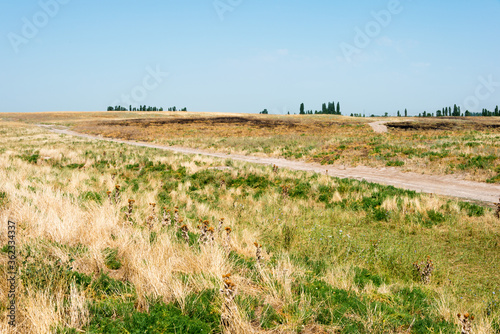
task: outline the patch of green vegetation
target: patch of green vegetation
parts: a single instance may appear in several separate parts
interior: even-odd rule
[[[489,156],[484,156],[466,157],[463,163],[456,166],[460,169],[462,170],[466,170],[472,168],[482,169],[486,169],[490,168],[492,164],[498,157],[494,155],[487,155]]]
[[[400,160],[391,160],[386,162],[386,166],[392,166],[397,167],[404,166],[405,162]]]
[[[32,164],[37,164],[38,161],[40,157],[39,151],[34,151],[36,152],[26,152],[18,157],[25,161],[26,161]]]
[[[94,202],[98,204],[102,204],[103,200],[103,198],[101,194],[97,192],[93,191],[87,191],[82,193],[81,192],[78,196],[78,199],[82,202]]]
[[[116,270],[120,269],[122,265],[118,257],[118,249],[114,248],[106,248],[103,252],[105,259],[105,264],[109,269]]]
[[[429,298],[423,291],[418,288],[413,289],[405,288],[398,291],[393,295],[386,296],[386,302],[376,301],[371,301],[368,297],[360,296],[353,292],[335,288],[320,280],[314,280],[302,282],[293,287],[293,291],[297,294],[302,292],[311,296],[313,303],[317,305],[315,315],[315,322],[326,325],[336,325],[341,327],[340,333],[364,333],[369,331],[364,324],[354,319],[366,319],[370,310],[376,309],[380,314],[371,326],[381,332],[394,332],[403,328],[408,328],[413,321],[412,333],[429,333],[429,328],[433,328],[435,332],[446,333],[456,333],[456,325],[447,322],[435,315]],[[358,269],[358,280],[374,280],[378,282],[379,278]],[[370,279],[365,277],[369,275]]]
[[[107,299],[103,301],[93,303],[90,308],[92,319],[90,325],[86,328],[86,332],[91,333],[129,333],[133,334],[152,333],[178,333],[195,334],[204,333],[208,334],[218,330],[220,318],[220,314],[206,306],[212,304],[213,297],[211,293],[202,293],[199,297],[192,295],[188,296],[186,304],[186,311],[183,313],[179,307],[173,304],[166,304],[159,302],[153,303],[149,309],[149,313],[143,312],[138,312],[134,307],[133,302],[124,302]]]
[[[366,269],[361,269],[357,267],[355,268],[355,272],[354,283],[361,289],[362,289],[370,282],[371,282],[377,287],[378,287],[383,283],[383,279],[379,276],[374,274],[372,274]]]
[[[500,183],[500,167],[497,167],[495,170],[495,171],[497,174],[497,175],[490,178],[485,181],[488,183]]]
[[[0,208],[4,206],[8,203],[8,197],[6,192],[1,191],[0,194]]]
[[[250,258],[240,254],[232,250],[229,254],[229,258],[232,263],[236,266],[242,268],[244,268],[250,270],[254,270],[255,268],[255,264],[256,262],[254,258]]]
[[[479,217],[483,216],[485,212],[485,208],[481,206],[472,203],[466,202],[459,202],[459,205],[461,209],[466,211],[468,216],[471,217]]]

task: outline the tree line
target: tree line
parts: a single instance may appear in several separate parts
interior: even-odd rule
[[[500,111],[498,105],[495,108],[493,112],[485,108],[483,108],[481,112],[471,112],[468,110],[462,113],[460,106],[455,105],[452,107],[445,107],[440,110],[438,110],[434,113],[429,113],[425,111],[423,113],[419,113],[418,117],[460,117],[481,116],[485,117],[500,116]]]
[[[300,106],[299,110],[299,114],[303,115],[306,114],[325,114],[342,115],[341,112],[340,105],[339,101],[335,106],[335,102],[327,102],[329,103],[324,103],[322,104],[322,108],[320,111],[316,110],[314,112],[311,110],[305,110],[305,108],[304,103],[301,103]]]
[[[142,105],[139,107],[133,107],[130,105],[128,109],[122,106],[118,105],[119,106],[108,106],[107,111],[145,111],[149,112],[153,111],[164,111],[163,107],[150,106]],[[187,111],[187,108],[185,107],[179,110],[174,106],[167,109],[169,111]]]

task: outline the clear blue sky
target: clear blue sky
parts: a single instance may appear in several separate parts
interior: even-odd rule
[[[397,0],[319,1],[276,0],[41,0],[21,0],[0,2],[0,112],[67,111],[99,111],[118,101],[149,105],[186,107],[193,111],[237,112],[256,113],[266,108],[273,113],[298,112],[300,103],[304,102],[307,109],[320,109],[323,102],[340,101],[343,113],[390,114],[408,108],[409,114],[435,110],[456,103],[467,109],[494,108],[500,101],[500,0],[464,1]],[[376,21],[373,13],[385,13]],[[148,73],[160,71],[155,77]]]

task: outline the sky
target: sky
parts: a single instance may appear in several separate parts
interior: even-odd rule
[[[463,110],[478,111],[500,104],[500,0],[456,0],[450,1],[406,0],[309,1],[287,0],[24,0],[13,1],[1,0],[0,9],[0,112],[75,111],[98,111],[117,104],[136,107],[140,105],[186,108],[191,111],[254,113],[267,109],[273,114],[298,113],[301,102],[307,110],[319,110],[324,102],[340,102],[342,114],[395,115],[397,111],[407,109],[410,116],[458,104]]]

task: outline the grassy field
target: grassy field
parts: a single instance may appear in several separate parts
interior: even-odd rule
[[[207,157],[179,155],[164,151],[56,135],[26,124],[2,121],[0,127],[0,332],[8,331],[8,257],[7,219],[17,222],[17,328],[20,333],[254,333],[456,333],[460,329],[457,313],[474,315],[473,333],[500,333],[500,221],[488,207],[358,181],[284,170]],[[285,145],[293,152],[307,143],[317,146],[299,156],[289,155],[298,159],[314,159],[325,145],[346,146],[337,162],[386,164],[396,159],[405,159],[404,169],[421,160],[436,168],[452,160],[463,164],[477,156],[497,155],[499,128],[473,128],[446,129],[390,130],[389,134],[371,134],[365,120],[325,118],[329,125],[321,128],[316,118],[274,117],[275,127],[262,126],[262,117],[239,125],[195,120],[200,115],[186,114],[190,127],[177,121],[182,116],[172,115],[173,124],[125,120],[139,115],[101,113],[70,116],[31,114],[22,118],[31,122],[54,122],[86,130],[126,137],[134,133],[129,139],[154,139],[187,146],[202,145],[212,149],[285,156]],[[412,147],[402,136],[428,146],[456,142],[446,147],[450,154],[432,161],[429,156],[416,156],[428,148],[414,146],[415,157],[406,159],[397,147]],[[468,177],[492,178],[499,161],[488,159],[486,166],[465,166]],[[354,160],[355,145],[367,145],[367,155]],[[430,275],[416,269],[415,262],[425,266],[428,260]],[[377,159],[392,149],[398,156]],[[260,140],[270,152],[257,150]],[[22,117],[10,114],[10,121]]]
[[[9,118],[32,122],[55,123],[70,126],[76,131],[130,140],[151,141],[161,144],[200,148],[220,152],[271,156],[317,162],[324,164],[381,167],[391,166],[406,171],[441,175],[454,174],[465,179],[500,184],[500,119],[491,117],[474,117],[456,119],[444,118],[437,119],[403,118],[355,118],[325,115],[305,116],[293,116],[186,113],[148,113],[112,112],[108,113],[73,113],[69,116],[55,113],[9,114]],[[389,121],[389,133],[375,134],[367,124],[376,120]]]

